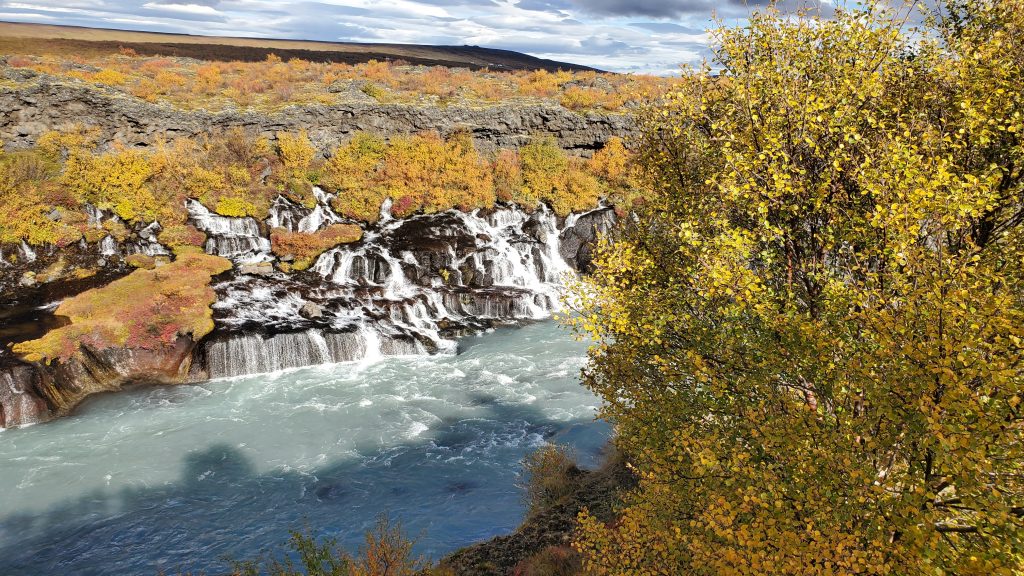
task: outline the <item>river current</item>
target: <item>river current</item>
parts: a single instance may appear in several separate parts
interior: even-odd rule
[[[462,339],[458,354],[377,359],[211,381],[201,385],[142,388],[92,399],[70,417],[46,424],[0,432],[0,574],[7,576],[53,574],[141,576],[190,571],[217,575],[227,567],[226,559],[252,559],[265,552],[281,552],[291,529],[335,538],[353,552],[381,512],[400,522],[418,542],[416,552],[435,558],[461,547],[515,529],[525,513],[519,466],[523,456],[547,442],[570,445],[583,465],[594,465],[609,434],[608,426],[593,419],[599,400],[578,383],[587,348],[550,320]]]

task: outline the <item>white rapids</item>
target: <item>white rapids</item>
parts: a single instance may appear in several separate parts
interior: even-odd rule
[[[219,298],[214,306],[221,333],[205,344],[197,364],[211,377],[226,377],[379,357],[457,352],[456,335],[474,332],[496,323],[544,319],[557,311],[565,280],[576,272],[561,241],[568,231],[587,226],[604,233],[614,220],[610,209],[604,208],[562,220],[542,204],[531,214],[514,205],[467,213],[454,210],[404,219],[391,218],[389,202],[384,204],[379,225],[366,228],[363,241],[331,249],[320,255],[308,273],[299,276],[266,270],[259,274],[238,274],[217,286]],[[238,266],[275,260],[264,230],[278,226],[293,231],[312,232],[346,220],[331,209],[331,196],[316,188],[317,206],[307,209],[280,196],[274,203],[263,228],[252,218],[231,218],[215,215],[195,200],[188,203],[192,223],[207,234],[206,252],[231,258]]]

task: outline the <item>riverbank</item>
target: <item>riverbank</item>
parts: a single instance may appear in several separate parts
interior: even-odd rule
[[[441,560],[438,567],[459,576],[503,576],[509,574],[520,576],[568,576],[583,573],[578,554],[570,547],[578,515],[584,508],[602,522],[612,522],[623,491],[634,487],[636,482],[622,455],[610,444],[605,448],[601,465],[595,469],[580,468],[571,455],[554,448],[543,449],[531,457],[550,455],[539,467],[534,459],[533,477],[528,479],[528,492],[538,488],[547,495],[539,497],[535,494],[523,523],[514,532],[460,549]]]

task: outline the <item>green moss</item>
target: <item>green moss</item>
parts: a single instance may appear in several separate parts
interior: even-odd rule
[[[133,254],[125,257],[125,263],[135,268],[150,270],[156,267],[156,260],[154,257],[144,254]]]

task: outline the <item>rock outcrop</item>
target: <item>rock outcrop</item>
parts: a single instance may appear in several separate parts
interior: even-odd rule
[[[179,384],[194,381],[189,371],[195,343],[189,337],[179,337],[173,346],[166,346],[155,349],[133,348],[110,348],[98,350],[83,346],[79,355],[66,362],[55,361],[50,364],[16,364],[0,371],[0,427],[9,427],[41,422],[67,414],[86,397],[103,392],[113,392],[135,383]]]
[[[270,249],[270,229],[315,231],[343,220],[330,206],[331,196],[317,189],[317,206],[308,208],[278,197],[266,221],[218,216],[196,201],[189,201],[190,223],[207,234],[206,253],[231,259],[232,269],[216,278],[213,332],[198,342],[183,336],[169,346],[81,347],[79,353],[63,361],[27,363],[0,349],[0,427],[30,424],[66,414],[87,396],[138,383],[184,383],[312,365],[386,356],[456,352],[458,337],[500,324],[543,318],[556,309],[563,278],[590,265],[590,244],[615,223],[614,211],[607,206],[561,219],[543,204],[530,213],[514,205],[465,213],[453,210],[401,219],[392,218],[385,203],[380,223],[365,226],[362,240],[325,251],[308,271],[288,273]],[[126,274],[123,254],[164,253],[163,246],[140,245],[135,231],[129,239],[104,245],[72,245],[79,266],[89,266],[88,258],[106,275]],[[37,297],[26,301],[29,327],[60,324]],[[22,265],[40,267],[55,255],[43,254]],[[96,210],[96,223],[114,216]],[[170,270],[177,263],[154,269]]]
[[[104,141],[119,140],[131,145],[146,146],[161,138],[202,135],[214,130],[238,127],[273,138],[278,131],[290,132],[307,131],[312,142],[323,152],[332,149],[356,132],[363,131],[387,136],[433,131],[445,136],[460,132],[470,133],[482,150],[519,147],[538,135],[551,135],[566,150],[584,154],[600,148],[613,136],[625,136],[634,129],[630,117],[623,114],[576,113],[553,103],[507,103],[479,106],[464,105],[434,106],[357,102],[335,105],[309,104],[289,106],[278,112],[268,113],[246,110],[231,110],[216,112],[182,110],[165,104],[155,104],[118,92],[83,83],[69,82],[23,69],[6,69],[7,77],[16,76],[16,82],[0,83],[0,143],[13,148],[32,146],[45,131],[80,125],[98,128]]]

